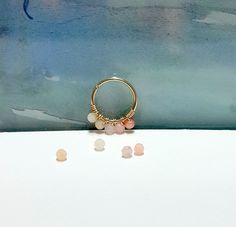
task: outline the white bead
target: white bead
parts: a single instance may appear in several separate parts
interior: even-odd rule
[[[87,117],[88,121],[91,123],[95,123],[97,119],[97,114],[95,113],[89,113]]]
[[[97,120],[95,123],[95,127],[100,130],[104,128],[105,126],[104,122],[101,120]]]
[[[103,151],[104,150],[105,142],[103,139],[98,139],[94,142],[95,150],[98,151]]]

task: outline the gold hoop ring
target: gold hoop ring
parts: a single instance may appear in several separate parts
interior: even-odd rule
[[[91,99],[91,111],[88,115],[88,121],[92,123],[95,123],[96,128],[99,129],[104,129],[105,127],[105,132],[108,134],[112,134],[115,132],[119,134],[124,133],[122,132],[126,129],[124,128],[130,129],[134,127],[135,123],[133,119],[131,118],[134,116],[137,106],[137,94],[133,86],[126,80],[117,77],[113,77],[111,78],[105,79],[99,82],[94,88],[92,92]],[[123,84],[126,85],[131,92],[133,99],[133,101],[130,109],[128,113],[124,116],[118,119],[111,119],[107,117],[100,113],[96,106],[96,104],[95,100],[97,92],[101,86],[110,82],[118,82]]]

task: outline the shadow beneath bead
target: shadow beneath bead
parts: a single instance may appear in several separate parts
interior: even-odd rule
[[[126,130],[125,133],[128,134],[132,134],[136,132],[133,130]]]
[[[101,149],[94,148],[95,151],[97,152],[101,152],[105,150],[105,148]]]
[[[88,133],[101,135],[104,134],[110,136],[113,135],[118,135],[118,136],[126,134],[131,134],[135,133],[135,130],[125,130],[125,132],[121,134],[116,133],[112,134],[106,134],[105,131],[106,130],[88,130]]]
[[[100,135],[105,133],[104,130],[88,130],[88,133],[97,134],[99,134]]]

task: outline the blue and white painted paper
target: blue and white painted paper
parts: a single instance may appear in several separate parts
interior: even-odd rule
[[[137,90],[139,98],[139,104],[136,116],[137,128],[177,128],[236,129],[236,1],[226,0],[207,0],[203,1],[191,0],[55,0],[41,0],[37,1],[27,0],[2,0],[0,6],[0,131],[49,130],[72,129],[89,129],[86,118],[89,108],[91,90],[98,81],[114,74],[129,80]]]

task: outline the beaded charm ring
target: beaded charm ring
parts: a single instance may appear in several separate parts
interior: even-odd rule
[[[100,81],[94,88],[91,97],[91,112],[89,113],[87,118],[90,123],[95,123],[95,127],[100,130],[101,130],[105,129],[105,133],[109,135],[111,135],[115,133],[120,134],[121,134],[125,131],[125,127],[127,129],[131,129],[135,126],[135,121],[133,119],[137,105],[137,95],[135,90],[133,86],[126,80],[117,77],[113,77]],[[128,113],[124,116],[118,119],[111,119],[105,116],[100,113],[96,106],[95,99],[97,92],[98,91],[100,87],[109,82],[117,82],[126,85],[131,92],[133,99],[133,101],[130,109]]]

